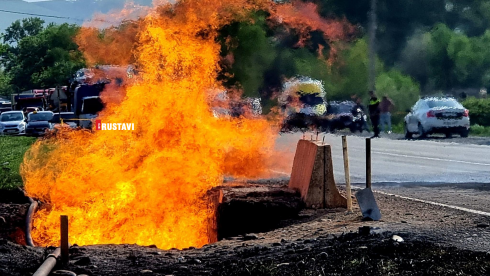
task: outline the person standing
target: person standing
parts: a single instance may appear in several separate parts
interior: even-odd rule
[[[362,117],[361,116],[362,124],[362,130],[366,130],[369,131],[369,129],[366,121],[364,115],[365,117],[366,111],[365,107],[362,103],[362,99],[356,96],[352,96],[354,97],[350,97],[355,101],[355,104],[353,108],[352,109],[352,114],[355,116],[359,115],[358,114],[358,109],[360,109]]]
[[[369,93],[370,99],[368,108],[373,129],[374,135],[370,138],[379,138],[379,132],[380,134],[379,127],[380,115],[380,111],[379,107],[380,103],[379,99],[375,95],[374,91],[369,91]]]
[[[381,131],[385,133],[385,126],[387,126],[387,133],[390,135],[392,130],[391,125],[391,113],[393,109],[394,105],[392,100],[385,95],[382,99],[380,105],[380,117]]]

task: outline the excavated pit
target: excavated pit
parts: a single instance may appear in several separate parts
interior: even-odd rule
[[[217,239],[220,240],[224,238],[242,235],[248,233],[254,233],[270,231],[278,227],[283,220],[296,218],[305,205],[301,198],[300,194],[284,185],[271,185],[249,184],[241,183],[243,184],[230,184],[216,188],[222,191],[223,195],[222,202],[218,205],[216,218],[217,224]]]
[[[296,218],[304,206],[299,193],[287,187],[287,182],[283,182],[266,185],[249,183],[226,183],[209,191],[207,196],[210,207],[215,210],[215,219],[208,222],[209,226],[208,233],[210,244],[222,239],[251,233],[266,232],[274,229],[280,225],[283,220]],[[0,194],[0,238],[9,240],[25,246],[26,215],[30,205],[29,200],[20,190],[3,190]],[[42,204],[40,209],[49,208],[47,204]]]
[[[0,239],[10,240],[22,245],[26,245],[25,236],[25,223],[26,215],[30,205],[29,200],[22,191],[16,189],[12,190],[0,190]]]

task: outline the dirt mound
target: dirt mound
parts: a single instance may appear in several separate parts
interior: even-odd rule
[[[44,254],[44,248],[38,248],[28,247],[11,242],[5,239],[0,239],[0,275],[10,276],[25,275],[32,275],[37,269],[41,265],[43,258]]]

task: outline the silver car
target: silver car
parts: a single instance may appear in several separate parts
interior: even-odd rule
[[[24,134],[25,130],[25,126],[26,126],[24,114],[22,111],[6,111],[8,112],[3,112],[0,116],[0,135],[5,134]]]
[[[467,137],[469,133],[470,123],[469,111],[455,99],[450,97],[427,97],[419,100],[411,109],[404,119],[405,125],[405,137],[408,139],[412,138],[412,134],[416,134],[423,138],[429,134],[438,133],[442,133],[449,137],[453,134],[458,134],[462,137]]]

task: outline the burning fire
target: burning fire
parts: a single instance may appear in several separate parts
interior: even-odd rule
[[[70,219],[70,241],[79,245],[135,243],[141,245],[156,245],[160,248],[183,248],[191,246],[201,246],[209,242],[208,223],[214,213],[207,205],[206,192],[221,183],[225,174],[240,177],[264,177],[274,148],[275,132],[266,119],[228,118],[216,118],[210,109],[209,99],[223,89],[217,79],[220,46],[216,41],[218,29],[231,20],[246,16],[251,10],[272,8],[272,3],[265,0],[191,0],[168,4],[161,4],[149,10],[143,18],[106,31],[103,38],[95,28],[83,28],[76,40],[91,63],[136,64],[142,73],[125,88],[108,87],[102,96],[108,106],[98,116],[104,123],[117,122],[134,123],[135,131],[78,131],[60,130],[55,136],[36,142],[26,154],[21,169],[28,195],[49,203],[51,208],[38,211],[34,219],[33,240],[40,245],[57,245],[59,240],[59,215],[68,215]]]

